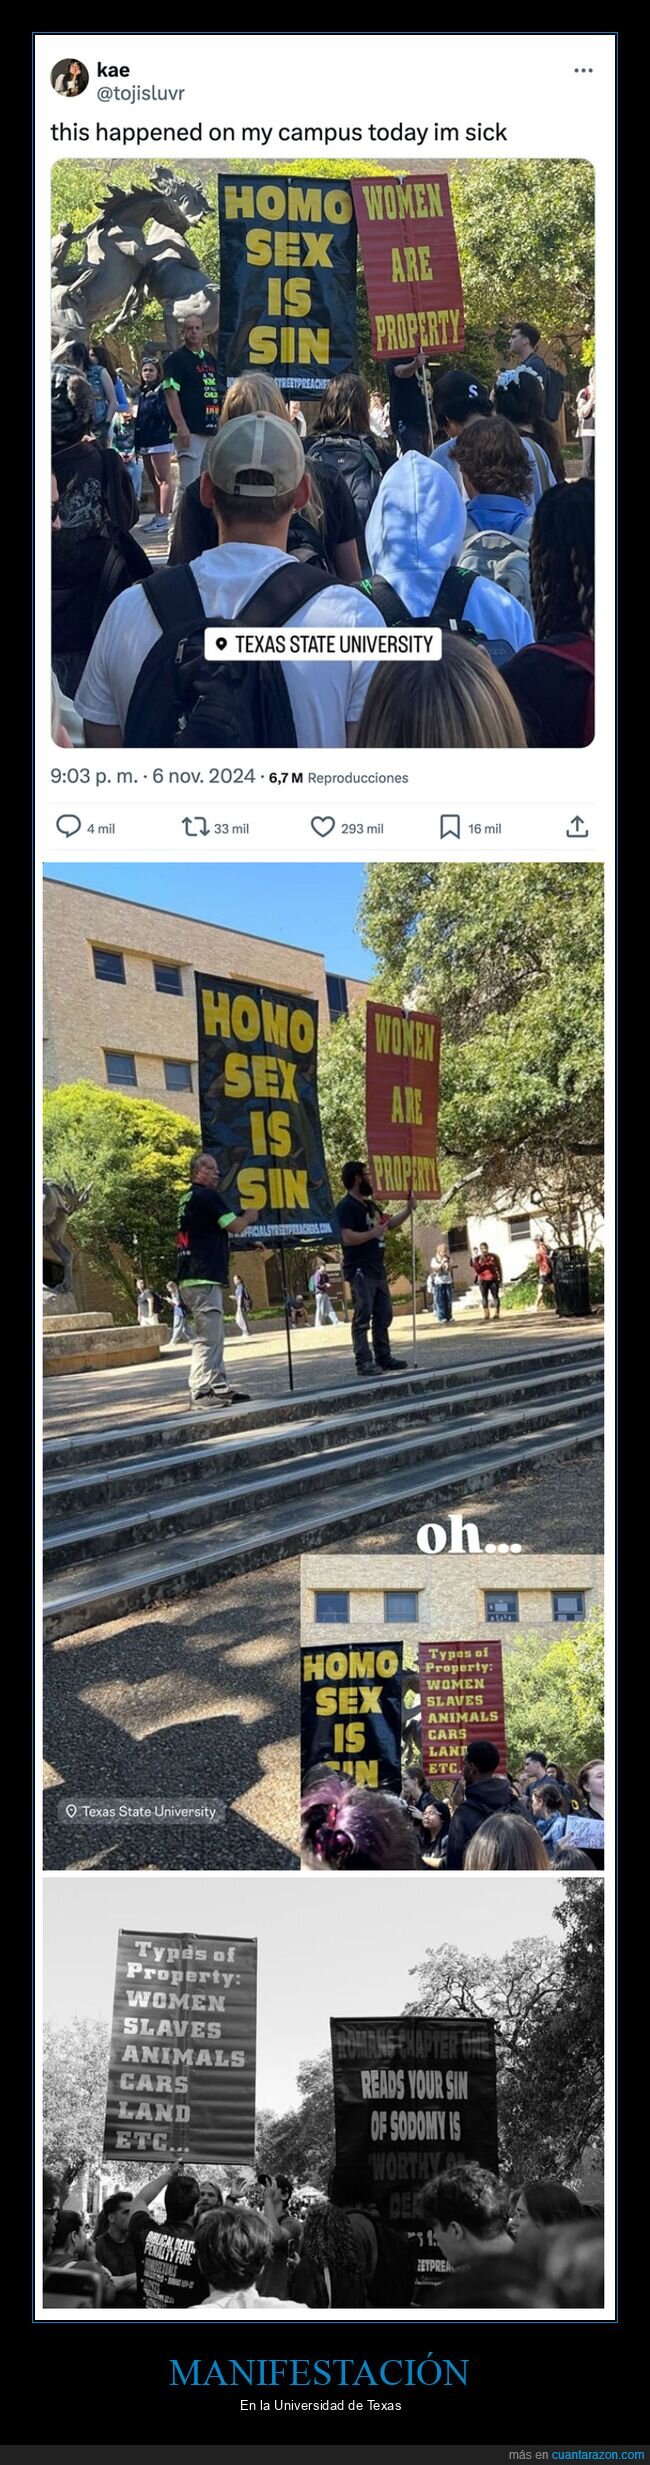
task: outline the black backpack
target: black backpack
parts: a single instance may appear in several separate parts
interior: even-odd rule
[[[464,611],[471,590],[477,577],[474,573],[465,573],[458,567],[451,566],[445,575],[430,613],[426,616],[412,616],[394,588],[382,576],[376,575],[369,581],[363,581],[360,587],[369,597],[390,626],[408,627],[415,630],[434,625],[484,649],[497,668],[503,667],[514,654],[513,644],[504,637],[490,639],[465,618]]]
[[[162,633],[140,669],[128,708],[124,741],[128,746],[171,746],[246,749],[250,747],[291,747],[297,744],[292,708],[281,664],[276,661],[205,660],[203,647],[206,624],[221,620],[207,618],[198,587],[189,566],[177,566],[150,575],[142,586]],[[280,566],[236,615],[237,629],[260,624],[271,629],[289,624],[303,605],[331,586],[331,577],[306,564],[293,562]]]
[[[341,431],[316,436],[308,442],[306,450],[308,464],[313,461],[317,469],[321,463],[327,469],[334,468],[346,484],[352,497],[359,530],[365,539],[366,524],[384,475],[378,456],[368,438]]]

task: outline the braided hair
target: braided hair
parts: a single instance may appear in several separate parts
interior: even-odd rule
[[[555,635],[579,633],[594,637],[594,481],[583,479],[562,489],[547,490],[538,503],[533,522],[530,546],[530,582],[537,643]]]
[[[301,1843],[304,1861],[317,1870],[327,1867],[334,1869],[420,1868],[420,1849],[412,1821],[398,1799],[380,1790],[355,1786],[343,1775],[324,1767],[308,1775],[303,1792],[301,1811]]]

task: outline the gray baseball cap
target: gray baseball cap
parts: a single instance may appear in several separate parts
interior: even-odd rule
[[[294,493],[304,473],[305,459],[301,440],[293,423],[270,414],[265,416],[245,415],[225,422],[209,445],[207,467],[214,487],[234,499],[247,498],[267,501]]]

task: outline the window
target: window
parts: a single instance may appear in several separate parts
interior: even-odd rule
[[[419,1594],[414,1591],[387,1591],[384,1595],[384,1616],[385,1622],[402,1624],[417,1623],[419,1618]]]
[[[349,1621],[349,1593],[341,1591],[317,1591],[315,1595],[315,1622],[319,1624],[338,1624],[347,1625]]]
[[[106,1051],[105,1056],[107,1083],[113,1086],[137,1086],[137,1073],[134,1055],[126,1052]]]
[[[579,1591],[568,1591],[553,1592],[552,1599],[552,1612],[554,1622],[570,1623],[582,1621],[585,1617],[585,1594]]]
[[[531,1221],[529,1215],[519,1215],[509,1218],[509,1232],[511,1241],[518,1241],[529,1240],[531,1236]]]
[[[182,996],[181,966],[154,961],[154,982],[156,991],[168,995]]]
[[[125,974],[124,955],[119,951],[93,947],[93,955],[94,971],[96,979],[107,982],[125,984]]]
[[[519,1601],[517,1592],[505,1591],[507,1592],[488,1592],[485,1596],[485,1617],[487,1623],[516,1623],[519,1619]]]
[[[467,1224],[464,1222],[451,1227],[447,1235],[447,1239],[450,1255],[464,1251],[469,1248]]]
[[[163,1064],[165,1081],[165,1085],[168,1090],[192,1089],[192,1074],[191,1065],[188,1061],[165,1059]]]
[[[346,978],[328,973],[326,977],[326,982],[330,1019],[332,1024],[336,1023],[338,1019],[348,1014],[348,999]]]

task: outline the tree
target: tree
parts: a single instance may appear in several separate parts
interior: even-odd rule
[[[46,2025],[44,2033],[44,2162],[55,2174],[70,2166],[75,2175],[84,2159],[96,2167],[101,2160],[104,2133],[110,2033],[105,2021],[76,2017],[61,2026]]]
[[[520,317],[539,326],[543,340],[558,339],[572,386],[581,382],[581,337],[592,332],[594,309],[594,171],[590,162],[518,159],[495,167],[485,161],[451,166],[450,187],[462,274],[466,333],[465,359],[492,343],[492,370],[503,357],[513,322]],[[478,373],[490,373],[484,362]]]
[[[586,1621],[551,1643],[536,1634],[522,1635],[504,1655],[504,1684],[509,1767],[514,1773],[520,1771],[525,1754],[536,1742],[572,1776],[588,1761],[602,1755],[604,1726],[604,1626],[602,1610],[596,1608]]]
[[[258,2119],[257,2154],[259,2165],[273,2173],[288,2173],[294,2181],[311,2183],[325,2190],[334,2158],[334,2112],[331,2058],[329,2050],[301,2065],[297,2075],[300,2104],[281,2117],[267,2115]]]
[[[457,1197],[473,1193],[473,1211],[533,1202],[548,1213],[558,1239],[571,1241],[581,1220],[599,1213],[603,1202],[603,881],[600,867],[388,864],[369,868],[360,911],[360,936],[379,963],[373,988],[381,998],[434,1010],[442,1019],[441,1097],[439,1123],[442,1200],[427,1211],[450,1223],[458,1215]],[[332,1030],[321,1065],[322,1107],[328,1156],[340,1151],[343,1133],[349,1154],[364,1147],[363,1014],[358,1012]]]
[[[550,1938],[520,1940],[500,1959],[468,1957],[449,1944],[427,1953],[417,1971],[418,1991],[409,2008],[439,2015],[493,2018],[496,2032],[500,2168],[515,2178],[554,2176],[566,2179],[577,2172],[584,2149],[603,2135],[603,1893],[598,1883],[576,1879],[564,1890],[554,1913],[561,1937],[559,1946]]]
[[[150,1100],[118,1094],[81,1081],[46,1094],[44,1102],[44,1169],[47,1177],[92,1185],[89,1202],[74,1220],[75,1240],[94,1268],[112,1279],[124,1318],[132,1313],[136,1274],[160,1289],[172,1272],[179,1199],[188,1184],[190,1157],[197,1150],[198,1134],[195,1124]]]

